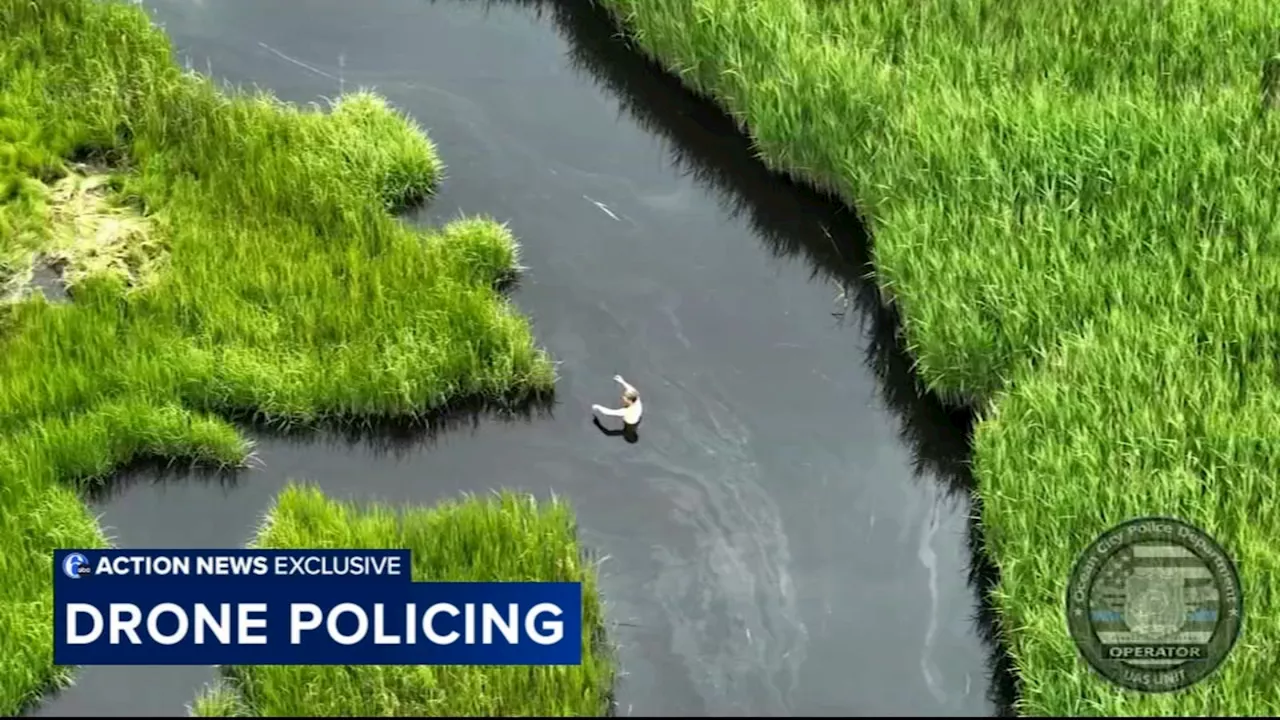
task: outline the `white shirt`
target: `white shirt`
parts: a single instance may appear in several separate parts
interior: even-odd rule
[[[635,402],[628,406],[622,408],[622,416],[626,424],[630,425],[634,425],[639,423],[641,419],[643,411],[641,400],[637,398]]]
[[[638,399],[630,405],[617,409],[607,408],[599,405],[595,406],[597,410],[603,414],[614,417],[621,417],[627,425],[635,425],[639,423],[641,419],[643,411],[642,402]]]

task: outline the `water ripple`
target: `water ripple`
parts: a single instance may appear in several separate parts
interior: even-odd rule
[[[806,652],[807,630],[801,618],[789,567],[791,559],[778,507],[761,485],[761,471],[751,452],[749,432],[726,406],[714,400],[704,387],[701,400],[686,394],[695,405],[673,419],[671,442],[651,443],[637,461],[648,466],[650,484],[669,499],[673,522],[692,531],[692,547],[666,544],[653,549],[659,568],[653,587],[671,626],[673,650],[684,659],[710,713],[788,714]],[[672,458],[705,457],[697,468],[677,465]]]

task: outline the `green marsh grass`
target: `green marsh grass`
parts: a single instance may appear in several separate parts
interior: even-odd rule
[[[563,667],[397,666],[240,666],[223,668],[223,681],[196,699],[192,714],[199,716],[601,716],[609,710],[613,673],[610,653],[603,643],[604,620],[596,589],[595,567],[580,555],[573,512],[561,501],[540,502],[511,492],[487,497],[469,497],[428,508],[395,509],[374,504],[362,507],[329,499],[314,487],[291,485],[282,492],[253,545],[268,548],[403,548],[411,550],[415,581],[570,581],[583,583],[583,664]]]
[[[242,464],[251,448],[228,419],[247,418],[279,426],[418,419],[469,399],[511,405],[553,390],[554,366],[533,341],[529,325],[493,287],[517,269],[517,244],[506,227],[484,219],[464,219],[437,231],[417,232],[392,214],[428,197],[443,173],[435,149],[416,125],[371,93],[346,95],[329,108],[299,109],[264,95],[226,91],[176,65],[167,39],[137,5],[93,0],[0,0],[0,282],[21,273],[34,252],[69,253],[72,303],[54,305],[39,297],[0,305],[0,715],[13,715],[68,679],[68,670],[52,665],[51,551],[57,547],[102,545],[106,540],[76,491],[85,483],[104,482],[123,464],[148,457],[192,460],[217,467]],[[98,218],[136,221],[129,242],[93,243],[72,219],[86,210]],[[85,194],[57,190],[86,166],[110,177],[87,206],[68,204]]]
[[[1280,551],[1272,538],[1280,518],[1273,486],[1280,474],[1280,371],[1276,357],[1280,324],[1280,116],[1258,110],[1274,104],[1274,57],[1280,49],[1273,4],[1257,0],[1084,1],[909,0],[601,0],[637,44],[696,91],[714,98],[750,133],[765,163],[839,194],[865,216],[875,240],[874,265],[882,296],[900,309],[907,344],[929,389],[979,410],[973,461],[983,510],[984,546],[1002,573],[994,599],[1021,682],[1020,712],[1029,715],[1274,715],[1280,711]],[[1185,693],[1147,696],[1121,691],[1087,670],[1067,635],[1064,612],[1066,582],[1075,558],[1098,533],[1143,514],[1180,516],[1216,536],[1234,557],[1243,578],[1246,619],[1242,637],[1219,672]]]

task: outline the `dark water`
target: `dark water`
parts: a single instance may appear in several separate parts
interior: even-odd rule
[[[110,533],[121,547],[226,547],[248,541],[272,498],[290,478],[314,481],[336,496],[427,503],[458,493],[507,486],[568,497],[578,509],[584,541],[607,558],[602,581],[624,674],[617,688],[620,714],[990,715],[1006,700],[991,690],[992,649],[983,639],[971,582],[964,438],[957,419],[914,392],[888,317],[873,310],[862,276],[867,249],[856,219],[829,201],[768,174],[724,119],[626,50],[586,2],[571,10],[533,3],[313,0],[269,4],[256,0],[152,0],[148,5],[193,66],[235,83],[265,86],[287,100],[306,102],[360,87],[373,87],[426,126],[448,165],[448,180],[422,219],[435,224],[466,212],[510,221],[530,270],[513,298],[533,320],[537,337],[561,363],[555,411],[526,423],[474,417],[427,438],[353,442],[334,437],[306,442],[259,436],[258,467],[231,478],[162,478],[135,472],[97,506]],[[210,668],[97,668],[81,669],[75,685],[43,704],[38,715],[178,714],[214,673]],[[637,444],[600,433],[588,407],[616,399],[615,372],[642,389],[647,413]]]

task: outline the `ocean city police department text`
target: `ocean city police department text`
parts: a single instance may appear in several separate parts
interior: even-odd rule
[[[188,576],[192,575],[221,576],[366,576],[390,577],[403,576],[406,571],[399,556],[349,556],[301,555],[268,557],[235,555],[229,556],[203,556],[193,559],[186,556],[133,556],[121,555],[113,557],[101,556],[92,566],[92,576]]]

